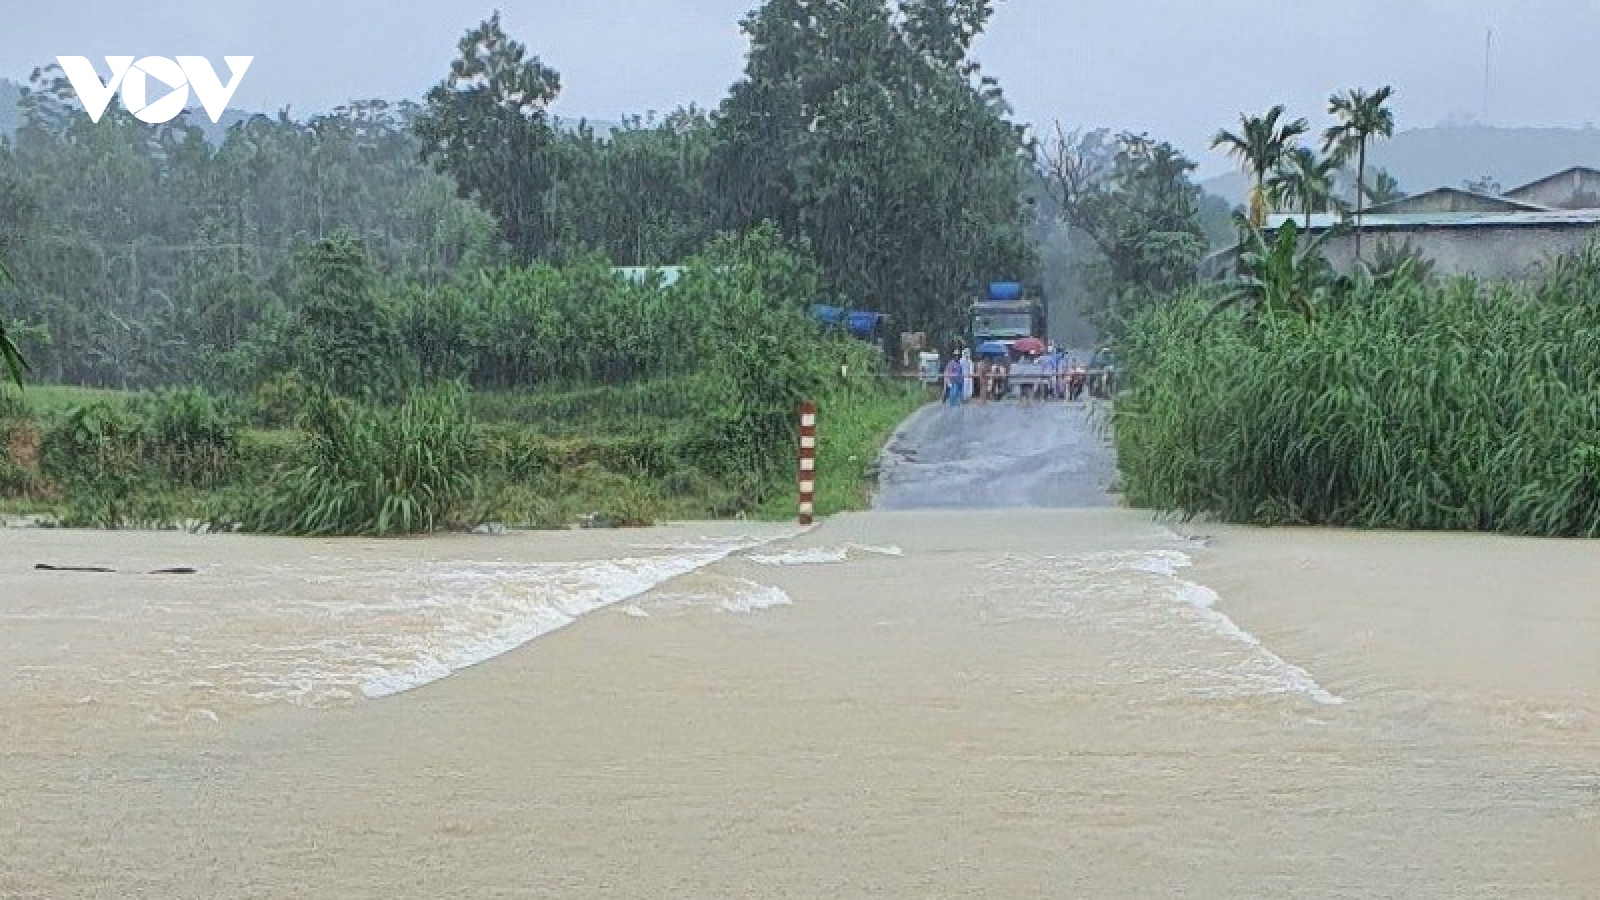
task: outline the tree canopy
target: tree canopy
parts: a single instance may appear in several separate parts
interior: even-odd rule
[[[967,56],[972,40],[986,28],[993,4],[982,0],[903,0],[893,8],[882,0],[770,0],[742,23],[752,43],[745,72],[719,109],[709,171],[723,226],[742,228],[764,219],[808,243],[822,265],[828,288],[863,305],[891,313],[908,326],[948,332],[956,329],[964,300],[983,281],[1028,276],[1033,260],[1020,198],[1025,164],[1023,130],[1012,122],[1000,88]]]
[[[1199,263],[1209,245],[1200,222],[1201,191],[1188,176],[1197,166],[1168,143],[1155,141],[1143,134],[1124,133],[1114,136],[1107,130],[1067,132],[1059,126],[1041,157],[1044,178],[1062,220],[1093,243],[1099,254],[1090,280],[1100,304],[1097,311],[1102,327],[1114,327],[1130,308],[1193,283]]]
[[[467,33],[458,43],[458,58],[452,62],[449,75],[427,93],[425,110],[414,125],[425,158],[453,178],[463,196],[471,197],[496,217],[506,238],[524,261],[536,258],[547,250],[549,229],[542,205],[554,179],[548,149],[555,139],[547,108],[561,91],[560,76],[503,31],[498,10],[492,17]]]
[[[421,103],[365,100],[308,118],[254,114],[211,141],[187,112],[160,126],[141,123],[114,104],[97,124],[83,115],[58,67],[39,69],[22,95],[20,129],[0,147],[0,239],[17,283],[3,288],[9,334],[45,380],[128,387],[181,383],[225,367],[241,348],[277,339],[314,293],[296,286],[296,262],[305,249],[343,233],[360,246],[377,279],[436,284],[480,269],[600,258],[614,266],[675,264],[696,255],[723,232],[746,233],[766,222],[816,261],[820,274],[813,298],[891,313],[900,329],[952,334],[972,293],[986,281],[1033,276],[1035,234],[1023,196],[1032,176],[1026,143],[998,85],[969,56],[993,12],[993,0],[769,0],[742,22],[751,43],[746,69],[717,108],[631,116],[616,130],[560,120],[549,111],[564,85],[561,76],[492,16],[462,34],[454,62]]]

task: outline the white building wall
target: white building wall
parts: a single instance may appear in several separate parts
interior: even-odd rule
[[[1581,251],[1589,241],[1600,237],[1600,225],[1543,227],[1531,226],[1496,227],[1490,224],[1470,227],[1443,227],[1427,229],[1367,231],[1362,238],[1362,255],[1370,264],[1381,243],[1388,242],[1399,245],[1407,241],[1422,254],[1435,262],[1437,275],[1468,274],[1487,279],[1516,279],[1532,273],[1557,256]],[[1338,272],[1347,273],[1354,270],[1355,236],[1350,233],[1329,240],[1324,246],[1325,254]]]
[[[1561,209],[1586,209],[1600,207],[1600,174],[1578,170],[1549,181],[1535,184],[1509,192],[1506,196],[1543,206]]]

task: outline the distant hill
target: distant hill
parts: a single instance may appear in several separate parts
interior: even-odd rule
[[[1573,166],[1582,165],[1600,168],[1600,128],[1501,128],[1478,125],[1460,125],[1408,130],[1373,145],[1368,165],[1379,167],[1393,175],[1406,193],[1419,193],[1443,186],[1460,187],[1463,182],[1489,176],[1507,190]],[[1237,205],[1245,202],[1249,187],[1249,178],[1237,172],[1203,181],[1205,189]]]
[[[1233,172],[1200,181],[1200,185],[1206,193],[1222,198],[1231,206],[1240,206],[1247,202],[1250,186],[1250,179],[1241,172]]]

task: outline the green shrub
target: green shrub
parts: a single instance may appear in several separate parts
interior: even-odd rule
[[[474,412],[481,421],[532,424],[545,429],[595,431],[625,431],[659,425],[697,414],[695,382],[701,376],[690,374],[666,376],[614,384],[598,384],[583,382],[545,384],[523,391],[474,394]]]
[[[171,484],[195,487],[214,487],[228,475],[237,454],[238,434],[235,422],[223,415],[215,401],[201,390],[186,388],[138,396],[129,407],[130,414],[138,420],[138,437],[143,458],[153,471]]]
[[[310,400],[303,423],[312,435],[311,463],[283,471],[275,488],[263,495],[250,497],[237,517],[244,530],[297,535],[393,535],[425,532],[464,523],[479,486],[473,470],[483,462],[481,434],[471,418],[465,392],[457,385],[411,394],[398,408],[361,404],[319,393]]]
[[[44,431],[40,443],[40,471],[61,486],[67,506],[61,521],[69,526],[88,525],[114,529],[163,517],[154,498],[159,494],[148,475],[142,455],[141,422],[125,410],[99,402],[74,408]]]
[[[0,392],[0,496],[15,498],[31,498],[42,492],[43,487],[38,472],[38,445],[40,436],[37,424],[27,404],[9,392]]]
[[[308,396],[308,383],[293,371],[274,376],[258,384],[248,401],[252,419],[257,425],[267,428],[283,428],[292,426],[300,416]]]

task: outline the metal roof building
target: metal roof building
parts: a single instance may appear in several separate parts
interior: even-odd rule
[[[1432,260],[1438,273],[1472,275],[1488,279],[1514,279],[1536,273],[1554,257],[1580,251],[1591,241],[1600,238],[1600,171],[1578,167],[1537,181],[1497,197],[1446,187],[1375,207],[1362,215],[1362,258],[1370,263],[1377,253],[1407,248]],[[1337,271],[1349,273],[1356,267],[1353,231],[1329,237],[1323,251]],[[1238,246],[1212,254],[1201,263],[1200,277],[1209,280],[1231,277],[1237,271]],[[1353,215],[1316,213],[1309,217],[1309,232],[1320,233],[1339,223],[1354,225]],[[1302,214],[1270,214],[1265,229],[1273,232],[1292,219],[1298,229],[1307,230],[1308,218]]]
[[[1511,200],[1534,203],[1546,207],[1566,209],[1580,209],[1600,207],[1600,170],[1582,166],[1577,166],[1505,192],[1504,197]]]

